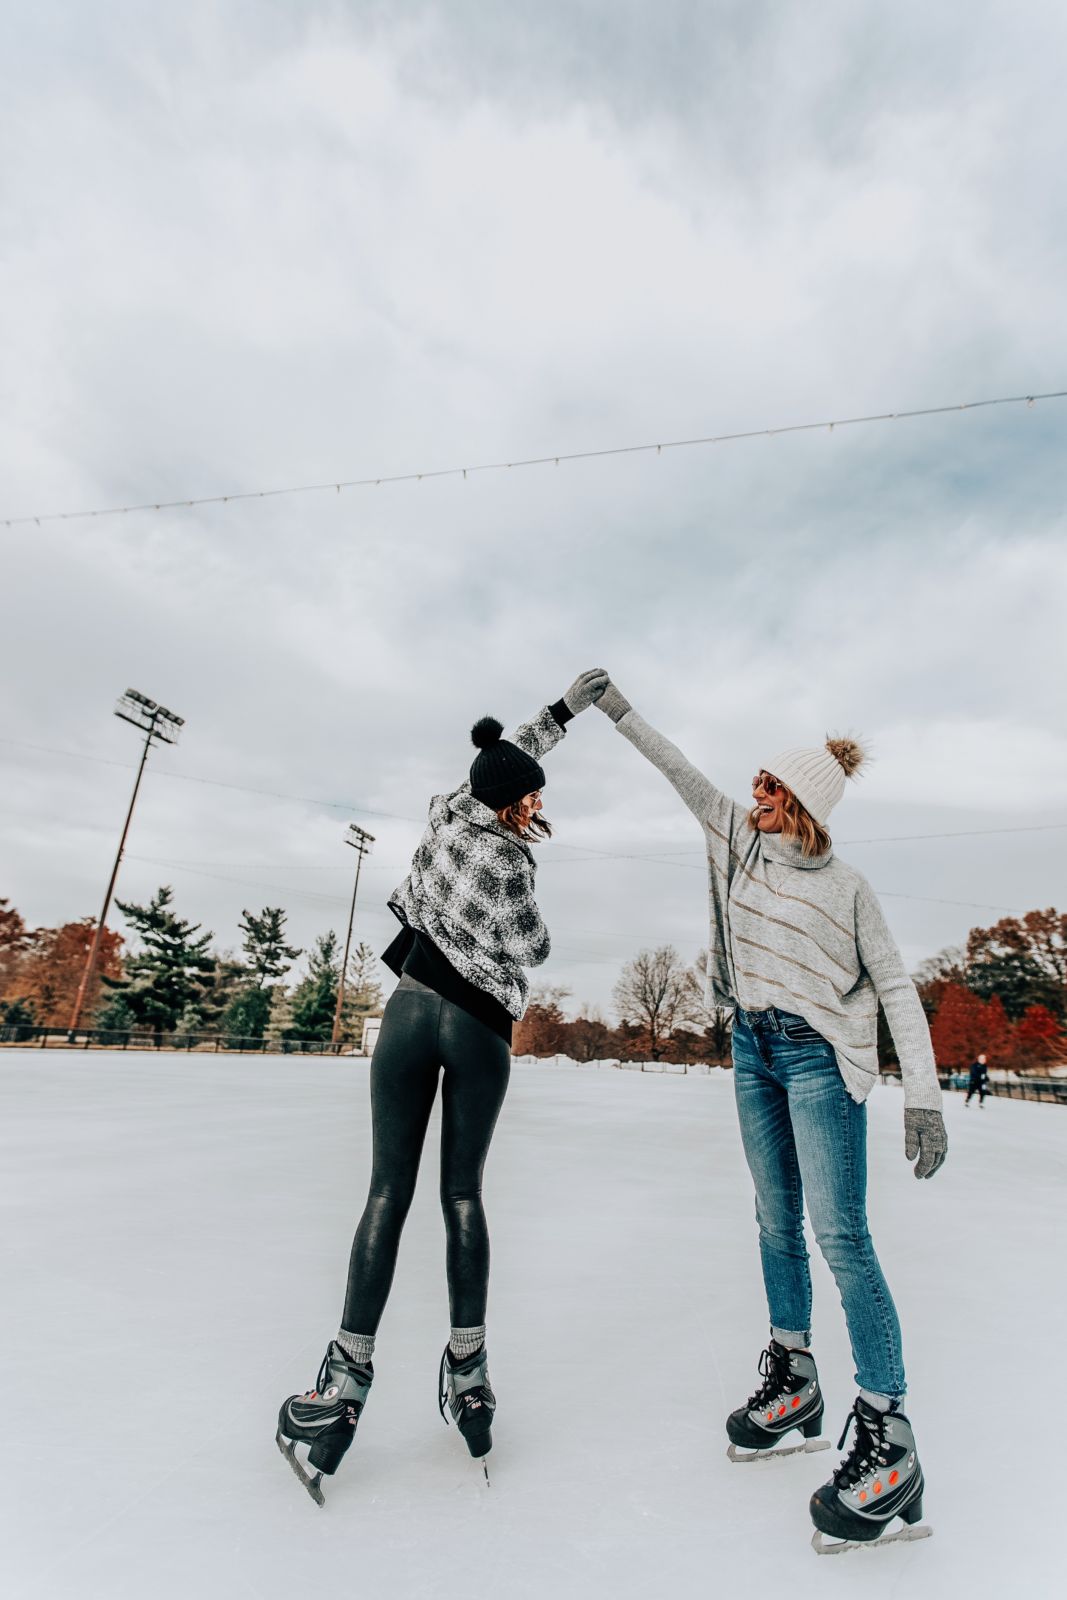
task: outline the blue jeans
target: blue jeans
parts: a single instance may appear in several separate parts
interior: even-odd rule
[[[762,1264],[773,1335],[788,1347],[805,1348],[810,1344],[812,1289],[803,1225],[804,1195],[817,1242],[833,1274],[841,1297],[860,1389],[876,1402],[901,1399],[906,1389],[899,1320],[869,1234],[866,1213],[866,1107],[852,1100],[841,1077],[832,1046],[800,1017],[773,1009],[761,1012],[736,1011],[732,1046],[737,1104],[743,1145],[755,1187]]]

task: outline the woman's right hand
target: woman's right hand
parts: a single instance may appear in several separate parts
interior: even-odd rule
[[[597,701],[609,682],[608,673],[600,667],[584,671],[567,690],[562,698],[564,703],[572,715],[576,715]]]
[[[596,702],[597,708],[606,714],[614,724],[619,722],[624,715],[633,708],[609,677],[606,687]]]

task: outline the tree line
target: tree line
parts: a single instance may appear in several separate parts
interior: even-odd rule
[[[136,946],[129,950],[120,932],[106,928],[83,1012],[90,1025],[118,1039],[136,1030],[186,1039],[209,1033],[248,1043],[331,1039],[341,973],[340,943],[332,930],[319,936],[308,953],[305,974],[291,986],[285,981],[303,951],[287,942],[285,909],[265,906],[258,914],[245,908],[239,924],[240,954],[213,951],[214,934],[176,913],[171,887],[162,885],[147,904],[115,901]],[[86,918],[54,928],[30,929],[10,901],[0,898],[0,1022],[6,1025],[64,1027],[69,1021],[95,930],[94,919]],[[381,1014],[383,997],[376,956],[362,943],[350,954],[341,1021],[341,1042],[360,1042],[365,1017]]]
[[[1049,908],[1002,919],[991,927],[971,929],[965,947],[946,949],[923,963],[914,978],[929,1021],[936,1060],[946,1071],[965,1068],[982,1052],[996,1068],[1042,1067],[1067,1059],[1067,916]],[[585,1008],[572,1020],[564,1014],[565,989],[536,990],[525,1017],[515,1030],[514,1052],[542,1056],[561,1054],[580,1061],[615,1059],[730,1064],[730,1013],[707,1005],[704,992],[704,951],[688,966],[673,945],[644,951],[625,965],[613,992],[617,1023]],[[890,1071],[900,1063],[883,1013],[879,1007],[878,1043],[880,1063]]]
[[[300,979],[287,982],[302,951],[287,942],[285,910],[274,906],[241,913],[239,954],[213,952],[213,934],[177,914],[171,888],[163,885],[146,905],[116,901],[136,945],[129,950],[121,933],[106,928],[85,1010],[95,1027],[118,1037],[134,1029],[187,1037],[204,1033],[280,1045],[288,1040],[327,1041],[331,1036],[341,969],[338,937],[331,931],[316,938]],[[971,929],[965,947],[944,950],[923,963],[914,977],[931,1026],[936,1059],[946,1070],[964,1068],[981,1051],[998,1067],[1041,1066],[1067,1056],[1067,916],[1049,908],[1004,918],[990,927]],[[624,965],[613,991],[614,1019],[584,1005],[573,1018],[564,1013],[570,992],[557,986],[535,990],[525,1016],[515,1029],[513,1051],[542,1057],[560,1054],[579,1060],[610,1059],[730,1063],[730,1013],[706,1002],[703,950],[690,965],[670,944],[640,952]],[[7,900],[0,899],[0,1023],[62,1027],[68,1023],[94,932],[93,918],[32,931]],[[365,1017],[382,1014],[383,996],[376,957],[361,943],[350,957],[342,1019],[342,1041],[359,1043]],[[890,1070],[896,1062],[893,1042],[879,1012],[879,1056]]]

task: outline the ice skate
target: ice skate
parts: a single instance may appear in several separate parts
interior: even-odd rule
[[[446,1403],[472,1457],[479,1460],[487,1485],[490,1477],[485,1459],[492,1447],[491,1429],[496,1407],[496,1400],[490,1385],[485,1345],[468,1358],[456,1359],[447,1345],[442,1356],[439,1378],[439,1409],[447,1424]]]
[[[726,1426],[731,1443],[727,1452],[730,1460],[739,1463],[798,1453],[808,1453],[829,1448],[829,1441],[821,1440],[824,1408],[815,1362],[810,1353],[789,1350],[773,1339],[760,1356],[759,1370],[765,1381],[744,1405],[728,1417]],[[783,1446],[778,1441],[799,1429],[804,1440]]]
[[[931,1535],[932,1529],[922,1523],[924,1480],[909,1419],[901,1411],[879,1412],[860,1398],[851,1412],[837,1447],[842,1448],[850,1425],[855,1420],[856,1434],[851,1450],[829,1480],[811,1497],[810,1512],[816,1529],[811,1543],[818,1554],[842,1553],[859,1548],[922,1539]],[[901,1525],[892,1532],[886,1531],[899,1517]]]
[[[322,1476],[334,1474],[351,1443],[373,1379],[373,1365],[352,1363],[336,1341],[331,1341],[320,1368],[315,1388],[301,1395],[289,1396],[279,1413],[276,1443],[295,1473],[316,1503],[323,1507],[325,1500],[320,1487]],[[311,1445],[306,1464],[314,1471],[310,1473],[295,1453],[298,1442]]]

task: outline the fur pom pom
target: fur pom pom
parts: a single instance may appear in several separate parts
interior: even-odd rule
[[[484,749],[498,742],[503,732],[503,725],[495,718],[487,716],[480,719],[473,727],[471,731],[471,741],[478,749]]]
[[[827,735],[825,747],[841,766],[847,778],[852,778],[870,754],[861,741],[853,737],[831,736]]]

